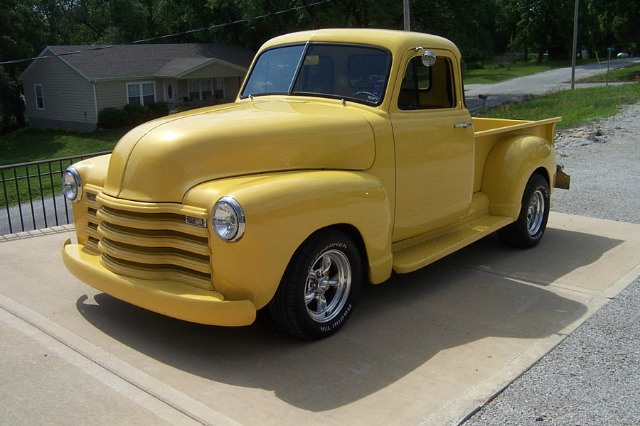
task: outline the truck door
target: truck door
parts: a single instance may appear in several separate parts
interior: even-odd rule
[[[389,108],[394,133],[396,156],[396,204],[393,240],[398,241],[453,224],[469,211],[472,196],[474,171],[474,138],[470,115],[464,104],[461,83],[455,79],[460,75],[456,58],[451,52],[434,50],[438,59],[432,66],[424,66],[422,59],[422,50],[415,51],[411,49],[402,60],[404,73],[398,76],[394,92],[394,104]]]

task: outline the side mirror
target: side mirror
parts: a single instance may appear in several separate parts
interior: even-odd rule
[[[433,51],[425,50],[422,55],[422,64],[426,67],[432,67],[435,63],[437,59],[436,55]]]

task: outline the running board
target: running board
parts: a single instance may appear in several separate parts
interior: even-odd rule
[[[422,241],[418,241],[413,244],[405,241],[397,244],[397,249],[393,248],[393,268],[396,273],[405,273],[412,272],[438,260],[480,239],[513,222],[512,218],[500,216],[491,216],[487,215],[476,219],[464,225],[463,227],[451,232],[429,239]]]

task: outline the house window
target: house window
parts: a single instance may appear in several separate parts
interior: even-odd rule
[[[216,81],[215,98],[218,99],[224,99],[225,95],[224,90],[224,78],[217,78]]]
[[[213,98],[213,84],[212,79],[193,79],[188,81],[188,85],[189,95],[190,100],[207,100]]]
[[[189,99],[192,100],[199,100],[200,98],[199,85],[199,81],[197,80],[189,80],[188,84],[189,92]]]
[[[200,84],[201,92],[201,99],[203,100],[212,99],[213,94],[212,85],[212,81],[211,79],[207,79],[205,80],[201,80]]]
[[[44,110],[45,108],[44,104],[43,89],[41,84],[35,84],[34,87],[35,91],[36,103],[36,108],[39,110]]]
[[[148,105],[155,102],[155,82],[141,82],[139,83],[127,83],[127,96],[129,104],[133,104]]]

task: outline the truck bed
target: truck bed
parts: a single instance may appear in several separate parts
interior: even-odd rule
[[[557,122],[561,121],[561,117],[557,117],[538,121],[514,120],[485,118],[476,118],[472,118],[474,128],[475,144],[475,155],[476,159],[474,179],[474,192],[480,191],[484,169],[484,165],[491,149],[496,142],[504,137],[522,135],[538,137],[546,139],[552,144],[554,143],[554,129]]]
[[[504,133],[522,131],[514,134],[524,134],[543,137],[553,143],[553,132],[555,124],[563,119],[559,117],[536,121],[500,119],[484,118],[476,118],[472,118],[474,129],[475,138],[498,134],[503,135]]]

